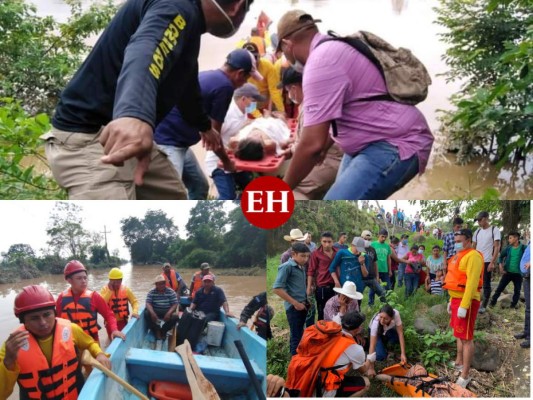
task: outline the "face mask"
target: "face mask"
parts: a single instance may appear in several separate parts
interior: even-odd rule
[[[402,244],[405,245],[409,244],[408,243],[408,240],[402,240]]]
[[[418,250],[418,254],[423,254],[424,252],[424,250]]]
[[[454,248],[456,251],[460,251],[463,250],[463,244],[461,241],[460,243],[456,243],[454,244]]]
[[[249,114],[254,112],[257,108],[257,103],[255,102],[251,102],[245,109],[245,113]]]
[[[294,64],[291,64],[291,67],[297,72],[301,74],[304,72],[304,66],[300,61],[296,60]]]
[[[233,23],[233,22],[226,12],[221,7],[216,0],[211,0],[212,2],[224,16],[226,18],[230,25],[230,31],[228,32],[209,32],[215,36],[222,38],[228,38],[232,36],[236,33],[237,30]]]
[[[297,105],[301,103],[294,98],[293,97],[292,95],[291,97],[290,91],[288,96],[291,102]]]

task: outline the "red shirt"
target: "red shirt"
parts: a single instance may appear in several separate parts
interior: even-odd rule
[[[332,255],[331,259],[327,254],[324,253],[322,245],[314,251],[311,254],[308,265],[307,275],[311,276],[316,278],[316,283],[317,287],[333,285],[334,283],[333,279],[329,271],[329,266],[333,260],[338,249],[336,248],[332,248]]]

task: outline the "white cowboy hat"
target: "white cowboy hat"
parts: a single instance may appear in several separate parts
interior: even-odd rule
[[[289,235],[285,235],[284,238],[284,240],[289,241],[294,241],[292,240],[300,241],[304,241],[307,239],[308,235],[306,232],[305,236],[300,229],[292,229]]]
[[[334,291],[340,294],[342,294],[350,298],[355,300],[359,300],[363,299],[363,294],[357,291],[355,283],[354,283],[350,281],[346,281],[343,286],[342,288],[333,288]]]

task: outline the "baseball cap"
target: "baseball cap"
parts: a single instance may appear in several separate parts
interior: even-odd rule
[[[356,247],[356,249],[360,252],[364,252],[365,250],[365,240],[361,237],[354,237],[353,242],[352,240],[352,245]]]
[[[155,279],[154,278],[154,283],[163,282],[167,281],[166,280],[162,275],[157,275]]]
[[[487,218],[489,217],[489,213],[485,211],[482,211],[478,213],[475,219],[475,221],[478,221],[483,218]]]
[[[318,22],[323,22],[318,19],[314,19],[311,15],[306,12],[302,10],[292,10],[285,13],[281,18],[278,23],[277,27],[278,39],[279,41],[277,46],[276,51],[280,51],[281,47],[282,40],[286,38],[296,32],[300,30],[314,25]]]
[[[214,281],[214,278],[212,274],[208,274],[206,275],[202,278],[202,282],[203,281],[207,280]]]
[[[465,236],[468,239],[473,237],[473,234],[471,230],[469,229],[460,229],[454,233],[454,236],[461,235]]]
[[[234,93],[234,96],[239,97],[243,97],[241,96],[253,98],[255,101],[259,101],[261,102],[266,100],[266,98],[260,94],[260,93],[256,87],[256,86],[250,83],[245,83],[244,85],[236,89]]]
[[[211,268],[210,267],[210,265],[206,262],[205,262],[201,264],[201,268],[202,270],[207,269]]]
[[[245,72],[250,73],[251,77],[258,81],[262,81],[263,77],[257,70],[257,64],[255,59],[253,55],[248,50],[242,49],[237,49],[229,53],[226,60],[227,64],[236,69],[243,69]]]
[[[283,73],[281,82],[277,85],[278,89],[280,89],[286,86],[293,84],[301,84],[302,82],[303,75],[300,73],[296,71],[291,67],[288,67]]]
[[[363,237],[364,238],[368,236],[372,237],[372,233],[368,230],[364,230],[363,232],[362,230],[361,237]]]

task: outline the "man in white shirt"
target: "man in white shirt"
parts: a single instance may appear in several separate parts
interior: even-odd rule
[[[234,91],[233,98],[226,115],[220,131],[222,142],[224,147],[228,147],[231,138],[239,133],[240,129],[248,124],[247,114],[254,111],[256,102],[265,100],[254,85],[247,83]],[[243,188],[252,180],[252,173],[247,171],[227,172],[218,166],[219,159],[213,151],[208,151],[205,160],[206,171],[212,178],[217,188],[219,200],[232,200],[236,199],[236,189],[237,185]]]
[[[479,310],[479,313],[484,313],[490,299],[491,291],[491,284],[492,272],[495,267],[500,250],[501,242],[501,234],[498,228],[490,225],[489,220],[489,213],[485,211],[480,211],[475,219],[478,223],[479,227],[475,232],[473,236],[473,247],[483,254],[484,261],[483,278],[483,299],[482,304]]]

